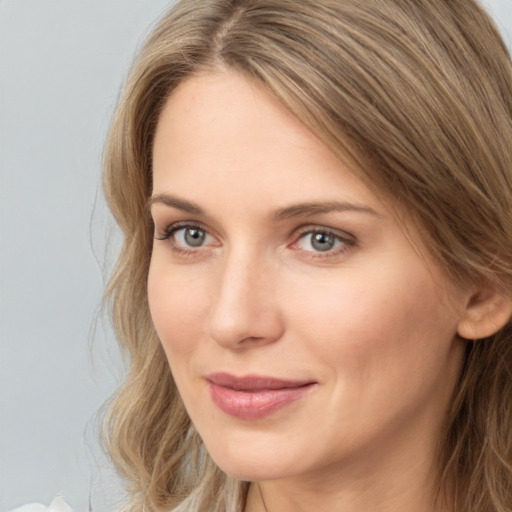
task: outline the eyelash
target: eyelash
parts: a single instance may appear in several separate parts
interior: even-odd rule
[[[296,245],[308,235],[313,236],[317,234],[330,236],[334,238],[335,242],[341,242],[341,247],[325,250],[327,251],[310,251],[298,248],[296,250],[307,253],[312,258],[318,259],[323,258],[331,258],[340,256],[356,246],[356,239],[347,233],[341,234],[339,231],[327,228],[317,226],[315,227],[308,226],[299,230],[297,239],[292,245]]]
[[[207,230],[199,224],[188,222],[184,222],[178,222],[171,225],[166,228],[161,235],[155,236],[155,239],[161,241],[169,241],[171,244],[171,249],[175,252],[179,253],[186,256],[189,255],[198,254],[196,253],[204,247],[191,248],[193,247],[184,247],[177,245],[173,238],[176,233],[181,230],[186,229],[202,231],[203,232],[210,236]]]
[[[295,250],[307,253],[309,257],[317,259],[322,258],[330,258],[338,256],[348,251],[357,245],[356,239],[347,233],[340,234],[339,231],[317,226],[308,226],[300,229],[296,235],[296,239],[291,245],[292,249],[294,245],[296,245],[308,235],[313,236],[316,234],[326,235],[334,238],[335,242],[341,242],[342,246],[335,249],[329,249],[325,251],[311,251],[294,247]],[[161,241],[170,241],[172,250],[177,253],[184,256],[190,256],[197,255],[199,251],[205,248],[204,246],[192,247],[186,247],[178,245],[173,238],[175,234],[181,230],[187,229],[200,231],[211,237],[207,229],[196,223],[184,221],[173,224],[167,227],[161,235],[156,235],[155,239]]]

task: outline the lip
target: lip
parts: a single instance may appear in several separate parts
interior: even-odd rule
[[[271,377],[254,375],[240,376],[235,376],[225,373],[215,373],[206,376],[212,400],[223,412],[231,416],[243,419],[258,419],[269,415],[304,397],[317,383],[310,380],[287,380]]]

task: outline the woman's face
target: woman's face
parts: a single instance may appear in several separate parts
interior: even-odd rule
[[[414,228],[407,236],[388,208],[333,153],[257,84],[233,72],[198,75],[181,84],[169,98],[158,124],[154,147],[154,188],[150,207],[156,230],[148,281],[150,311],[186,409],[215,462],[229,474],[244,480],[266,480],[349,471],[351,475],[387,465],[391,468],[430,463],[462,361],[463,343],[455,336],[467,297],[451,285],[415,239]]]

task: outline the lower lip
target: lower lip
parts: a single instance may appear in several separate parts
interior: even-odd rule
[[[265,389],[251,392],[236,390],[209,382],[210,393],[213,401],[223,412],[231,416],[243,419],[256,419],[265,417],[281,409],[302,398],[310,391],[314,384],[306,385],[294,388],[270,389]]]

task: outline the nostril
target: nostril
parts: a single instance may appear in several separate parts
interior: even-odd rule
[[[273,308],[265,308],[260,304],[258,308],[239,307],[230,311],[218,309],[212,312],[207,322],[207,332],[208,336],[221,346],[234,349],[243,349],[274,342],[278,340],[282,335],[283,330],[279,312]]]

